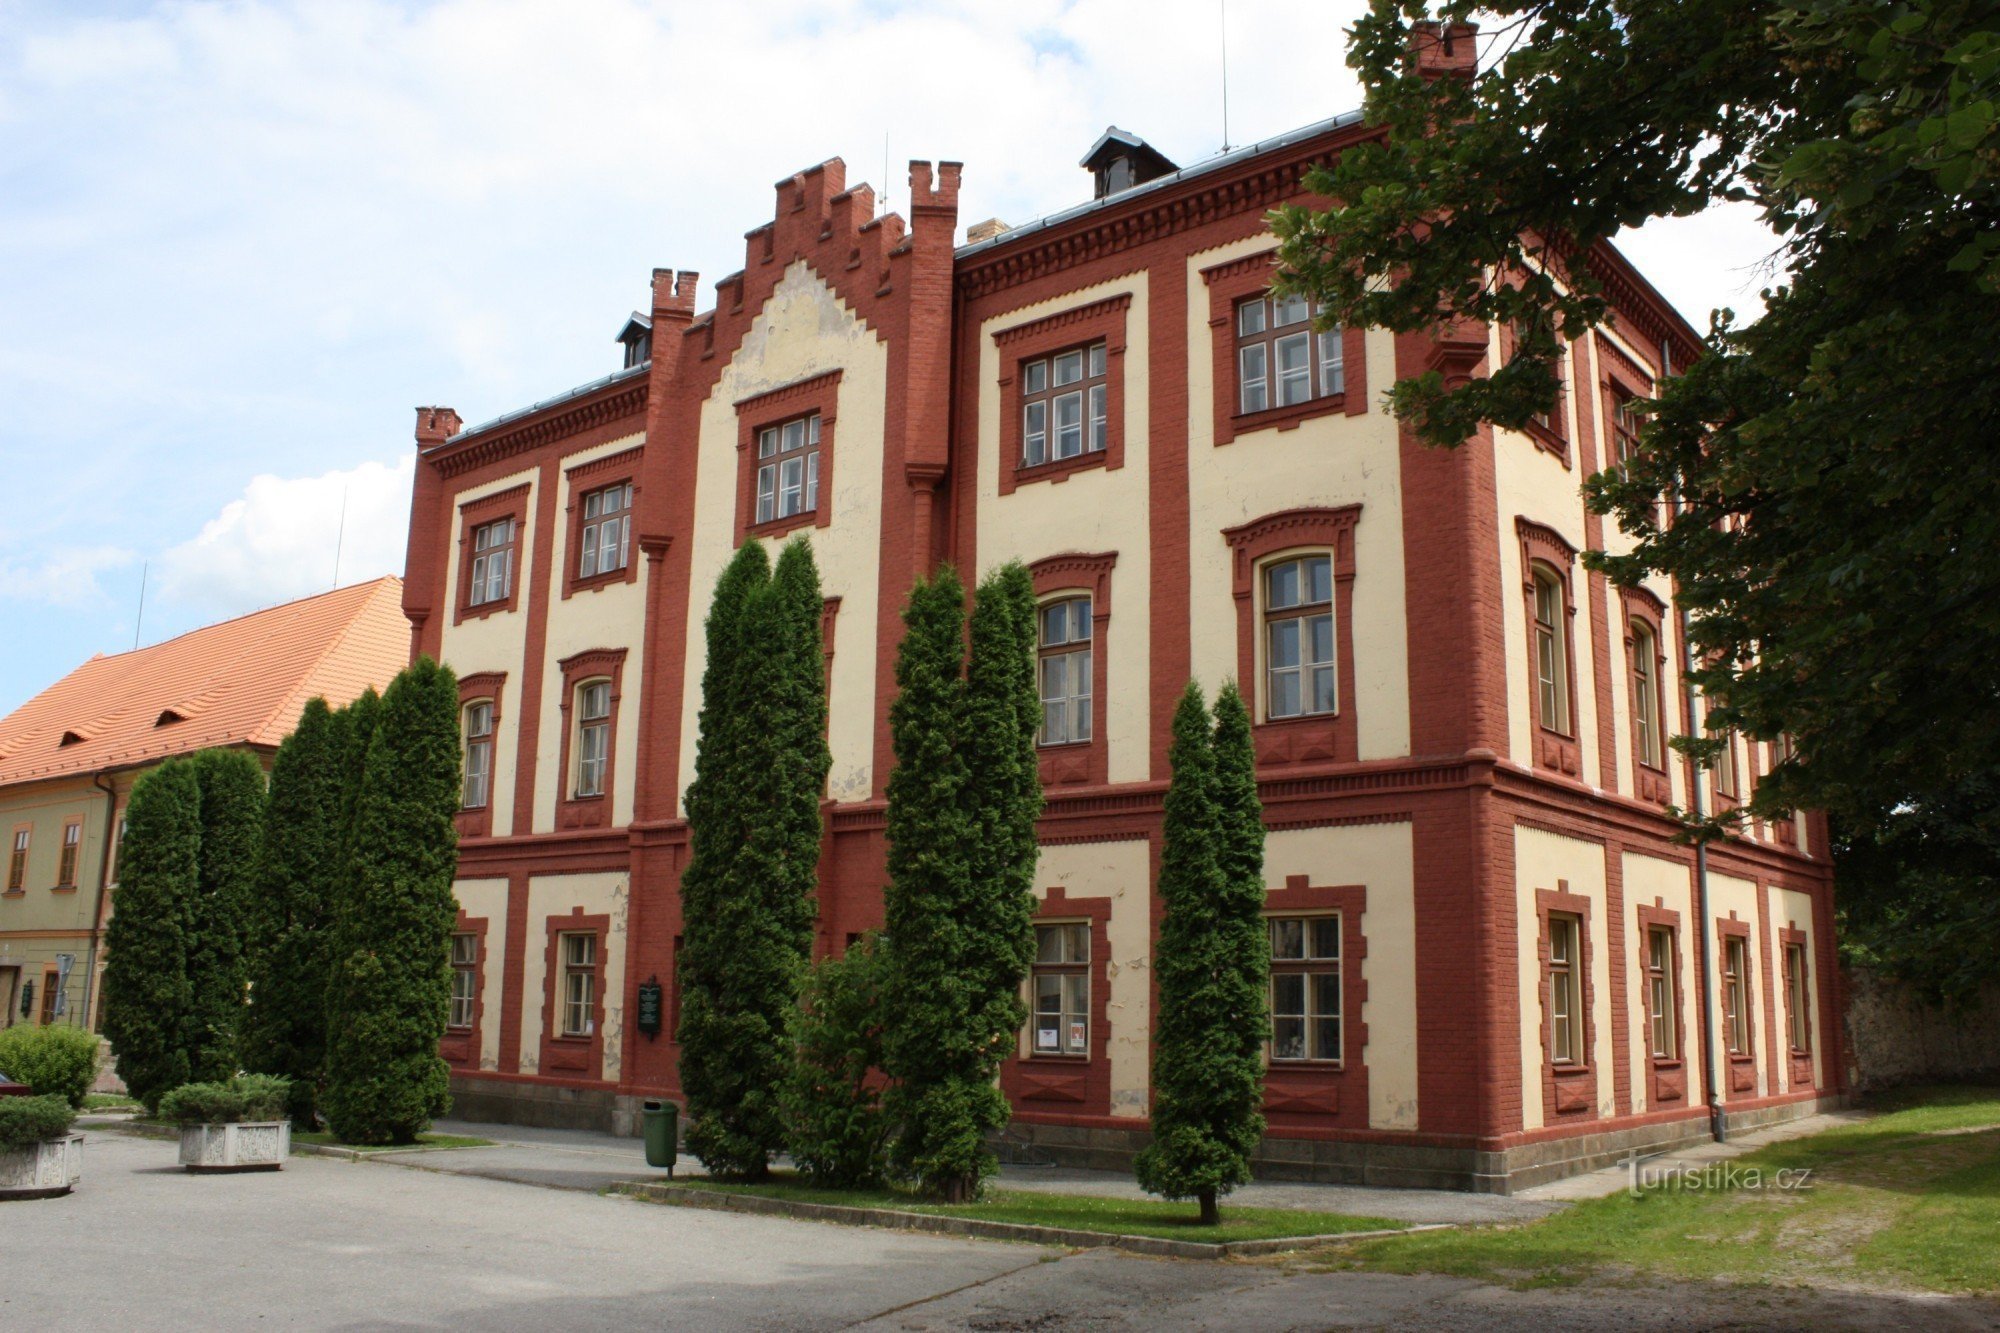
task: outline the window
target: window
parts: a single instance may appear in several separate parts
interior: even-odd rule
[[[1036,925],[1036,958],[1031,975],[1034,999],[1033,1028],[1033,1054],[1086,1056],[1089,1052],[1089,1002],[1090,924],[1083,922]]]
[[[1612,413],[1612,464],[1622,477],[1628,474],[1631,461],[1638,452],[1640,418],[1636,407],[1637,399],[1629,394],[1614,390],[1614,401]]]
[[[491,784],[494,724],[492,700],[481,700],[469,704],[463,711],[464,749],[462,807],[466,809],[483,809],[489,804]]]
[[[1536,565],[1533,571],[1533,601],[1536,685],[1540,724],[1544,727],[1565,736],[1570,734],[1569,709],[1567,623],[1564,589],[1560,578],[1546,566]]]
[[[1342,331],[1337,328],[1314,334],[1311,324],[1316,308],[1300,296],[1263,295],[1236,303],[1234,316],[1240,413],[1249,414],[1343,394],[1346,388]]]
[[[592,680],[579,686],[576,693],[578,713],[577,738],[577,759],[573,790],[573,799],[603,796],[610,739],[611,685],[608,680]]]
[[[1794,742],[1788,733],[1780,733],[1771,741],[1771,757],[1773,769],[1794,759],[1796,755]]]
[[[1788,1037],[1791,1050],[1798,1053],[1810,1051],[1808,964],[1805,946],[1801,943],[1787,943],[1784,948],[1785,986],[1788,1010]]]
[[[1022,467],[1030,467],[1104,450],[1108,439],[1108,388],[1106,372],[1106,344],[1102,341],[1023,363],[1019,371],[1022,390],[1023,436]]]
[[[82,826],[80,819],[65,823],[60,851],[56,888],[73,888],[76,884],[78,858],[80,849]]]
[[[512,567],[515,537],[515,519],[508,517],[475,528],[473,544],[474,556],[468,600],[471,607],[508,601],[512,590]]]
[[[818,509],[821,415],[816,413],[758,431],[758,460],[755,521],[760,524],[780,520]]]
[[[1663,738],[1661,732],[1658,668],[1659,653],[1657,638],[1651,626],[1635,619],[1631,626],[1631,672],[1635,741],[1640,762],[1657,769],[1664,768]]]
[[[1267,694],[1265,715],[1271,719],[1333,713],[1337,704],[1331,556],[1323,553],[1275,561],[1264,569],[1264,605]]]
[[[64,1007],[62,1003],[63,993],[60,974],[57,969],[51,968],[45,971],[43,988],[40,999],[39,1021],[44,1026],[52,1025],[62,1014]]]
[[[1548,1000],[1551,1060],[1557,1064],[1583,1064],[1584,1058],[1581,969],[1581,919],[1575,915],[1551,913],[1548,919],[1549,953],[1548,978]]]
[[[22,827],[14,830],[9,863],[6,888],[8,892],[19,892],[23,890],[31,833],[30,828]]]
[[[559,937],[561,969],[561,1035],[565,1037],[590,1037],[595,1033],[594,1017],[596,950],[596,935],[587,933],[567,933]]]
[[[1668,927],[1651,927],[1647,933],[1647,977],[1651,1055],[1657,1059],[1678,1059],[1680,1053],[1676,1001],[1678,982],[1674,932]]]
[[[1712,765],[1714,788],[1717,795],[1736,800],[1740,794],[1740,781],[1737,756],[1737,737],[1734,729],[1726,729],[1722,734],[1722,748]]]
[[[1092,737],[1092,598],[1069,597],[1043,604],[1039,611],[1039,673],[1043,720],[1038,743],[1047,746],[1087,742]]]
[[[452,982],[448,1026],[455,1029],[471,1029],[474,1025],[477,986],[478,938],[474,933],[454,933],[451,938]]]
[[[1271,918],[1268,922],[1272,955],[1270,989],[1272,1017],[1271,1057],[1273,1061],[1340,1061],[1342,1038],[1340,916]]]
[[[630,483],[621,483],[591,492],[585,496],[577,577],[581,579],[623,570],[629,558],[630,515],[634,490]]]
[[[1725,936],[1723,981],[1724,1023],[1727,1048],[1731,1055],[1747,1055],[1751,1054],[1750,1035],[1750,1018],[1747,1005],[1747,942],[1743,936]]]

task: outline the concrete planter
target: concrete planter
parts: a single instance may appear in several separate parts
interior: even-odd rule
[[[83,1135],[71,1134],[0,1154],[0,1200],[49,1198],[69,1193],[80,1179]]]
[[[281,1169],[290,1151],[291,1125],[289,1119],[280,1121],[212,1124],[190,1124],[181,1126],[179,1161],[189,1171],[214,1173]]]

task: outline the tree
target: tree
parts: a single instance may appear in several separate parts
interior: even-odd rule
[[[1696,683],[1709,703],[1710,736],[1676,739],[1685,754],[1709,758],[1723,729],[1796,738],[1796,755],[1760,783],[1747,815],[1823,807],[1867,876],[1840,875],[1852,921],[1894,920],[1896,903],[1921,886],[1934,926],[1976,925],[2000,887],[2000,686],[1990,666],[2000,655],[2000,453],[1990,447],[2000,394],[1991,366],[2000,310],[2000,13],[1967,0],[1699,0],[1448,3],[1437,12],[1449,24],[1479,10],[1501,21],[1474,75],[1428,79],[1408,57],[1417,0],[1374,0],[1349,53],[1385,140],[1352,149],[1306,183],[1335,206],[1285,209],[1277,222],[1286,287],[1324,302],[1323,322],[1416,332],[1460,320],[1513,326],[1514,354],[1487,377],[1451,386],[1434,372],[1397,383],[1389,395],[1394,412],[1431,444],[1457,446],[1484,421],[1512,427],[1555,404],[1560,346],[1608,317],[1593,254],[1621,228],[1731,200],[1753,201],[1780,238],[1784,276],[1754,321],[1716,314],[1701,357],[1661,384],[1628,467],[1590,480],[1589,500],[1638,539],[1628,555],[1587,557],[1621,583],[1663,572],[1690,614]],[[1915,859],[1945,824],[1965,858],[1946,879]],[[2000,953],[1986,952],[1955,984],[2000,971]],[[1727,824],[1711,821],[1692,836],[1721,837]]]
[[[449,1104],[448,1071],[437,1050],[447,1024],[451,979],[449,943],[457,912],[452,890],[456,859],[455,815],[461,790],[457,684],[449,669],[424,656],[397,676],[382,698],[366,754],[352,837],[349,890],[339,905],[329,983],[326,1115],[335,1134],[351,1143],[411,1142]]]
[[[871,1186],[880,1180],[889,1131],[875,1074],[882,1062],[883,1019],[881,1009],[884,958],[873,935],[850,946],[843,957],[825,959],[812,968],[791,1027],[795,1053],[780,1096],[791,1158],[815,1186],[843,1189]]]
[[[1218,696],[1213,735],[1200,687],[1190,681],[1174,715],[1170,784],[1165,799],[1159,886],[1163,915],[1154,961],[1159,1010],[1154,1039],[1152,1141],[1134,1160],[1140,1186],[1171,1199],[1197,1198],[1202,1225],[1219,1224],[1218,1197],[1250,1179],[1249,1158],[1262,1136],[1262,1047],[1268,1028],[1269,943],[1263,922],[1263,832],[1248,714],[1232,684]]]
[[[191,1082],[227,1081],[241,1068],[240,1032],[245,1013],[246,977],[244,958],[245,915],[252,909],[264,819],[265,777],[258,759],[241,750],[215,748],[198,751],[191,760],[200,797],[199,874],[188,905],[186,961],[191,1005],[188,1044]]]
[[[187,966],[188,910],[200,873],[200,790],[191,761],[175,757],[140,777],[131,791],[121,849],[120,884],[105,935],[106,965],[102,990],[102,1029],[115,1050],[118,1072],[130,1092],[151,1108],[165,1092],[189,1080],[191,1064],[185,1039],[194,1013]]]
[[[256,893],[247,920],[246,958],[251,985],[251,1002],[244,1021],[243,1046],[246,1069],[287,1078],[292,1089],[292,1115],[303,1125],[313,1124],[315,1095],[324,1075],[327,1006],[326,972],[332,912],[345,884],[346,847],[353,782],[349,782],[351,710],[331,711],[323,698],[307,702],[296,730],[282,742],[273,763]]]

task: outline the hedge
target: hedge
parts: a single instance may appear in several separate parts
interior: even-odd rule
[[[0,1030],[0,1073],[31,1087],[35,1093],[62,1097],[72,1108],[81,1108],[95,1081],[98,1069],[100,1042],[95,1034],[76,1028],[60,1026],[23,1026]]]
[[[0,1097],[0,1152],[11,1152],[66,1135],[75,1119],[75,1112],[61,1096]]]
[[[289,1079],[266,1075],[238,1075],[225,1081],[190,1083],[169,1091],[161,1099],[159,1113],[161,1118],[185,1124],[213,1124],[274,1121],[286,1117],[291,1092]]]

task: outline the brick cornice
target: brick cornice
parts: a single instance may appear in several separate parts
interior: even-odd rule
[[[427,458],[444,477],[458,476],[473,469],[591,429],[607,426],[628,417],[638,418],[634,429],[642,429],[649,388],[648,377],[641,377],[605,387],[597,393],[475,436],[455,445],[449,442]]]
[[[736,400],[733,405],[739,416],[749,414],[783,413],[788,403],[808,401],[827,391],[837,388],[842,378],[843,369],[838,368],[804,378],[785,385]]]
[[[1109,315],[1121,314],[1127,311],[1131,302],[1131,293],[1123,292],[1102,300],[1017,325],[994,333],[993,338],[996,345],[1003,347],[1026,340],[1038,338]]]
[[[579,464],[566,469],[566,476],[574,483],[612,472],[636,471],[644,456],[644,446],[640,445]]]

